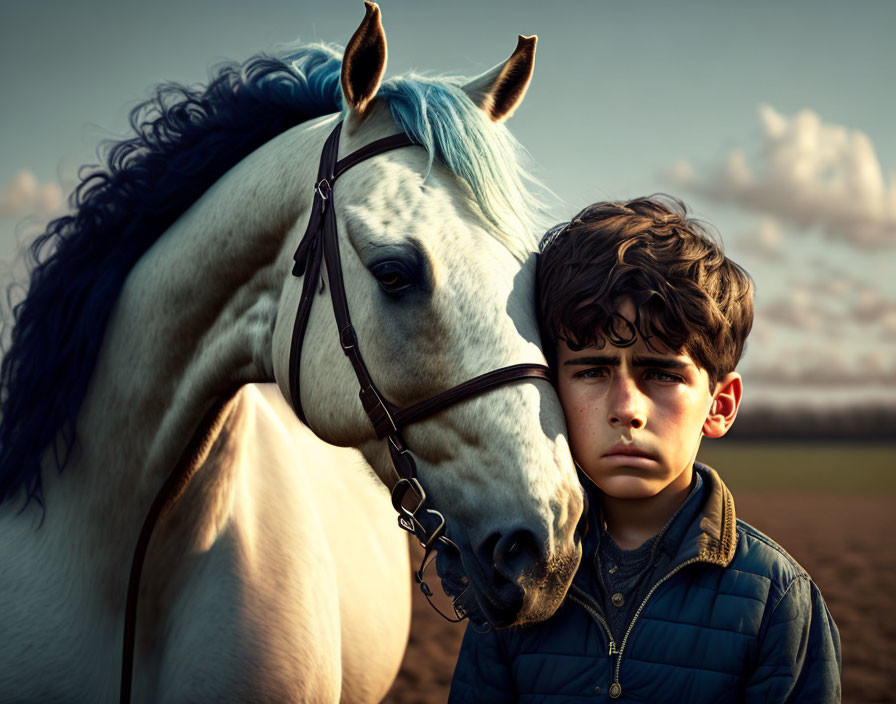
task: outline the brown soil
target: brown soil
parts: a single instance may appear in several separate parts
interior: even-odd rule
[[[738,515],[782,544],[811,575],[819,586],[840,630],[843,661],[843,704],[896,704],[896,512],[896,497],[889,495],[798,493],[738,490],[735,494]],[[392,704],[440,704],[446,701],[453,669],[464,628],[447,622],[433,612],[415,588],[411,636],[402,669],[385,702]]]

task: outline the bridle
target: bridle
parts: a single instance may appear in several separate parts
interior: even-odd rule
[[[327,138],[322,151],[309,223],[294,256],[293,276],[305,276],[292,338],[289,365],[289,389],[293,408],[304,424],[309,425],[300,401],[299,377],[302,343],[320,276],[321,264],[325,261],[330,293],[342,348],[350,361],[360,384],[360,400],[378,438],[387,440],[392,461],[399,478],[391,491],[393,505],[398,512],[398,524],[417,538],[424,549],[424,556],[415,577],[428,601],[439,614],[451,621],[462,621],[475,607],[475,599],[467,588],[452,601],[456,619],[443,613],[432,600],[433,592],[424,579],[424,571],[435,555],[436,545],[458,548],[445,534],[445,519],[440,512],[426,506],[427,496],[417,477],[416,465],[401,436],[402,428],[470,397],[504,384],[528,378],[551,380],[549,369],[541,364],[520,364],[504,367],[474,378],[408,407],[399,407],[386,400],[373,383],[360,352],[357,337],[349,315],[339,252],[332,186],[339,177],[353,166],[369,158],[397,148],[418,145],[402,133],[373,142],[337,161],[341,120]],[[183,493],[197,467],[205,431],[221,417],[235,390],[209,410],[151,506],[140,532],[132,561],[125,610],[120,701],[129,703],[132,682],[138,596],[143,564],[154,526]]]
[[[505,384],[525,379],[551,379],[549,368],[540,364],[515,364],[483,374],[407,407],[399,407],[388,401],[375,385],[362,358],[356,333],[350,319],[339,252],[333,185],[342,174],[362,161],[395,149],[418,145],[403,133],[376,140],[337,161],[342,120],[331,132],[323,146],[308,225],[294,256],[293,276],[305,276],[292,339],[289,364],[289,390],[293,406],[299,418],[308,425],[301,401],[299,382],[302,344],[320,275],[321,263],[325,262],[330,294],[341,346],[352,366],[360,386],[359,397],[378,439],[387,441],[392,463],[399,478],[391,490],[392,503],[398,514],[398,524],[417,538],[424,549],[424,556],[415,577],[430,604],[448,621],[461,621],[469,615],[474,602],[468,588],[454,598],[453,603],[456,619],[444,614],[432,600],[433,592],[424,579],[424,571],[432,558],[437,545],[457,547],[445,534],[445,518],[440,512],[427,506],[427,496],[417,476],[416,464],[401,435],[403,428],[468,398]]]

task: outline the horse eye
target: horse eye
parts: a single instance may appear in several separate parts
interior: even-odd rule
[[[407,268],[402,262],[395,260],[389,260],[376,263],[370,268],[371,272],[385,293],[392,295],[401,294],[413,287],[414,283],[411,275]]]

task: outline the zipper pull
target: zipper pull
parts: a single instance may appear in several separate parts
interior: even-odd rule
[[[616,649],[616,645],[614,641],[612,639],[610,642],[609,655],[612,656],[618,654],[619,651]]]

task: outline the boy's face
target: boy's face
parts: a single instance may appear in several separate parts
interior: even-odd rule
[[[641,499],[686,489],[692,478],[692,469],[704,427],[714,402],[706,370],[698,367],[687,354],[673,352],[660,348],[652,350],[640,338],[632,347],[616,348],[608,342],[605,347],[571,351],[563,340],[558,343],[557,370],[558,393],[566,416],[572,453],[582,469],[606,495],[620,499]],[[634,321],[634,305],[626,300],[618,312],[630,321]]]

